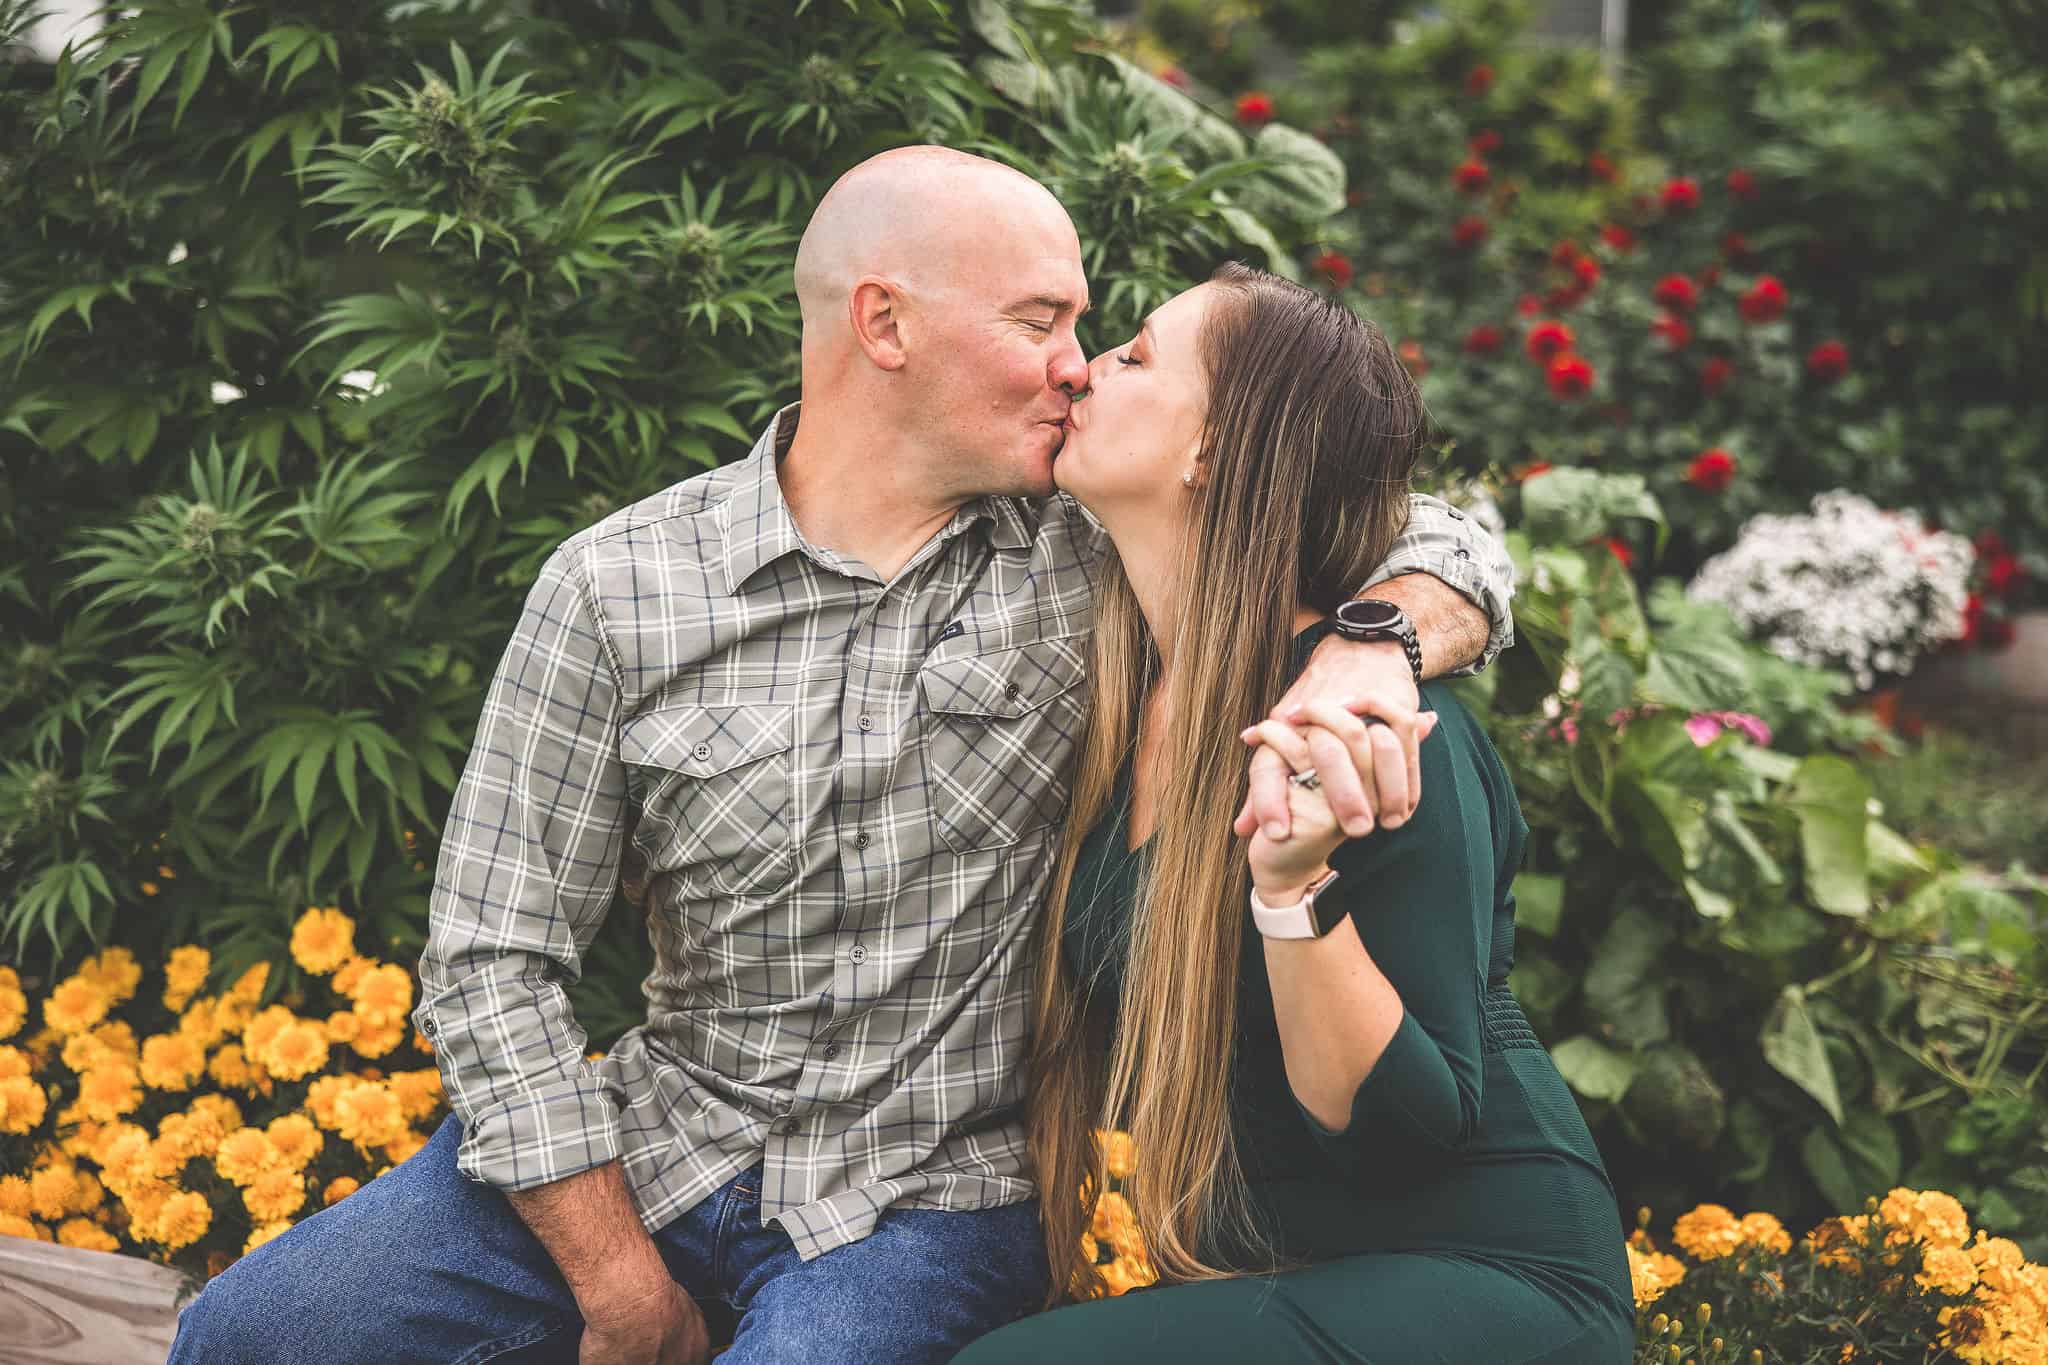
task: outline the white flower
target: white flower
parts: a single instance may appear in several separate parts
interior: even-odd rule
[[[1880,673],[1904,674],[1932,644],[1960,636],[1974,550],[1964,537],[1923,528],[1916,517],[1882,510],[1863,497],[1840,490],[1815,497],[1811,516],[1760,515],[1747,522],[1734,548],[1706,562],[1688,589],[1690,597],[1726,606],[1749,634],[1786,659],[1846,671],[1866,690]]]
[[[227,404],[246,397],[245,390],[224,381],[214,381],[211,387],[211,398],[217,404]]]
[[[344,389],[352,389],[371,397],[379,396],[388,390],[388,382],[380,382],[373,370],[355,370],[344,373],[341,377],[340,382]]]
[[[177,242],[171,249],[166,259],[166,264],[175,265],[187,259],[189,254],[186,245],[182,242]]]

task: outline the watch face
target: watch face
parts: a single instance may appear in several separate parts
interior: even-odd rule
[[[1392,628],[1400,618],[1400,609],[1391,603],[1369,599],[1352,599],[1340,605],[1335,614],[1344,624],[1356,628],[1381,629]]]

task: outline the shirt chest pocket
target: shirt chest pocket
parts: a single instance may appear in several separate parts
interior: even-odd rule
[[[690,894],[760,892],[780,886],[791,874],[794,863],[792,771],[795,713],[792,706],[768,704],[706,705],[671,704],[633,717],[620,728],[620,755],[643,794],[637,838],[647,853],[649,875],[675,875]]]
[[[1022,646],[928,663],[919,674],[926,733],[922,759],[933,824],[946,845],[959,854],[1011,845],[1062,817],[1070,794],[1072,761],[1086,716],[1085,635],[1035,641]]]

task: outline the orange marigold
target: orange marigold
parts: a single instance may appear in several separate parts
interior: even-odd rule
[[[328,1074],[317,1077],[309,1086],[303,1107],[320,1126],[332,1130],[339,1128],[339,1120],[335,1107],[336,1101],[343,1090],[357,1083],[359,1078],[342,1074]]]
[[[120,1246],[119,1240],[101,1226],[89,1219],[80,1217],[63,1220],[56,1232],[56,1240],[59,1244],[91,1250],[117,1252]]]
[[[388,1079],[408,1122],[424,1121],[436,1113],[444,1099],[443,1083],[437,1067],[393,1071]]]
[[[1672,1240],[1696,1260],[1705,1261],[1727,1256],[1737,1250],[1744,1242],[1741,1225],[1732,1212],[1722,1205],[1709,1203],[1700,1205],[1675,1221]]]
[[[1632,1246],[1627,1246],[1626,1251],[1632,1279],[1634,1299],[1637,1307],[1646,1307],[1683,1279],[1686,1269],[1676,1258],[1661,1252],[1642,1253]]]
[[[330,987],[340,996],[350,996],[363,975],[374,965],[371,959],[355,955],[336,968],[330,980]]]
[[[362,1031],[362,1021],[351,1009],[332,1012],[324,1023],[330,1041],[346,1044],[352,1044]]]
[[[0,1215],[27,1218],[33,1206],[32,1193],[27,1177],[17,1174],[0,1175]]]
[[[398,964],[382,963],[369,968],[354,983],[348,994],[367,1029],[404,1024],[412,1003],[412,980],[409,972]]]
[[[47,1109],[47,1095],[42,1086],[28,1076],[11,1076],[0,1079],[0,1133],[23,1134],[30,1132],[42,1122]]]
[[[1966,1251],[1956,1248],[1933,1247],[1926,1250],[1922,1259],[1922,1268],[1914,1277],[1923,1288],[1960,1296],[1969,1293],[1975,1286],[1978,1280],[1976,1265]]]
[[[149,1037],[143,1042],[139,1072],[143,1083],[156,1090],[181,1091],[191,1088],[204,1073],[206,1060],[204,1048],[189,1037],[177,1034],[162,1034]]]
[[[225,998],[253,1005],[258,1001],[267,983],[270,969],[269,962],[258,962],[248,967],[228,989]]]
[[[364,1148],[379,1146],[397,1140],[404,1132],[404,1119],[396,1098],[384,1083],[371,1081],[357,1081],[340,1092],[334,1102],[337,1130],[342,1138]]]
[[[26,994],[17,988],[0,985],[0,1038],[12,1037],[21,1030],[28,1016],[28,1004]]]
[[[303,1172],[295,1170],[273,1169],[261,1173],[243,1189],[243,1201],[253,1220],[259,1223],[289,1218],[303,1206],[306,1198],[305,1178]]]
[[[1777,1217],[1767,1212],[1750,1212],[1740,1220],[1739,1229],[1743,1245],[1757,1247],[1781,1254],[1790,1254],[1791,1238]]]
[[[353,1193],[361,1186],[355,1178],[343,1175],[331,1180],[324,1189],[322,1194],[323,1206],[330,1206]]]
[[[76,1171],[66,1164],[47,1166],[33,1173],[29,1180],[32,1212],[35,1216],[51,1222],[58,1222],[70,1211],[69,1206],[76,1193]]]
[[[27,1053],[16,1047],[8,1045],[0,1045],[0,1080],[15,1077],[29,1077],[33,1071],[32,1061]]]
[[[195,1242],[205,1235],[212,1223],[212,1207],[204,1195],[194,1191],[177,1191],[166,1198],[147,1234],[151,1240],[159,1242],[174,1252]]]
[[[196,1117],[206,1115],[216,1122],[223,1136],[237,1128],[243,1126],[242,1112],[239,1105],[230,1097],[215,1093],[208,1093],[197,1096],[187,1105],[187,1112]]]
[[[80,1077],[78,1100],[82,1110],[88,1117],[102,1121],[111,1121],[135,1110],[140,1105],[142,1097],[140,1076],[135,1066],[119,1061],[110,1061],[94,1066]]]
[[[277,1117],[266,1126],[265,1131],[285,1168],[296,1170],[304,1168],[325,1148],[325,1137],[309,1116],[295,1112]]]
[[[34,1240],[50,1240],[46,1230],[29,1218],[10,1214],[0,1213],[0,1236],[11,1236]]]
[[[142,977],[142,970],[131,950],[115,944],[88,958],[80,966],[75,975],[102,989],[112,1005],[123,1004],[134,995]]]
[[[1899,1186],[1889,1192],[1880,1204],[1878,1215],[1887,1226],[1886,1241],[1893,1246],[1917,1240],[1936,1248],[1962,1248],[1969,1239],[1968,1218],[1959,1201],[1941,1191],[1916,1191]]]
[[[259,1225],[253,1229],[243,1246],[243,1255],[248,1254],[267,1242],[289,1231],[293,1225],[284,1219]]]
[[[214,1155],[215,1168],[223,1178],[239,1186],[246,1186],[265,1171],[278,1168],[282,1162],[275,1146],[263,1130],[245,1126],[224,1138]]]
[[[172,950],[166,961],[166,983],[163,995],[164,1007],[175,1012],[182,1010],[203,985],[211,966],[210,951],[203,946],[183,945]]]
[[[358,1032],[350,1045],[358,1055],[367,1058],[378,1058],[391,1054],[405,1039],[406,1027],[401,1021],[374,1027],[367,1027]]]
[[[353,941],[355,922],[337,907],[316,908],[305,910],[295,925],[289,944],[291,955],[301,968],[312,976],[326,975],[343,965],[355,955]]]
[[[304,1021],[295,1023],[280,1031],[271,1041],[261,1059],[271,1073],[281,1080],[299,1080],[320,1070],[326,1065],[329,1057],[329,1044],[323,1028],[316,1022]]]
[[[222,1047],[208,1062],[208,1074],[218,1085],[246,1090],[253,1086],[257,1074],[248,1063],[243,1046],[237,1043],[231,1043]]]
[[[102,988],[78,976],[73,976],[59,983],[43,1001],[43,1015],[45,1023],[60,1034],[69,1036],[88,1031],[104,1019],[111,1005],[109,997]]]

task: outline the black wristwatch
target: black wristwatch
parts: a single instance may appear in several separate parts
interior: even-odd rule
[[[1412,621],[1398,605],[1381,599],[1357,598],[1345,602],[1338,607],[1332,617],[1333,633],[1349,640],[1367,642],[1394,640],[1402,645],[1418,689],[1424,680],[1419,640]]]

